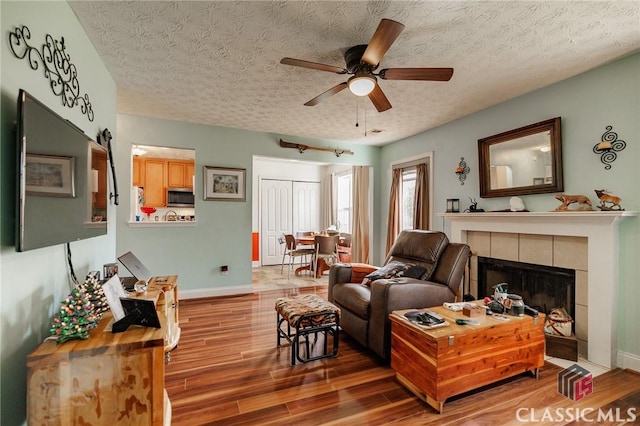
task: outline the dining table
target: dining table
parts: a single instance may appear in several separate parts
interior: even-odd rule
[[[319,233],[314,235],[302,235],[296,237],[296,242],[297,246],[311,246],[315,247],[315,235],[328,235],[324,233]],[[327,264],[325,260],[321,258],[318,262],[318,266],[315,272],[315,277],[318,278],[322,277],[323,272],[330,269],[330,265]],[[315,261],[313,258],[309,264],[298,267],[294,272],[295,275],[300,275],[304,271],[314,271]]]

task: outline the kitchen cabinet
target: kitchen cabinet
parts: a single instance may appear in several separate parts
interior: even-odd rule
[[[143,166],[144,160],[137,157],[133,158],[132,181],[132,186],[143,186],[144,178],[144,173]]]
[[[194,184],[195,167],[195,163],[194,162],[190,162],[186,164],[186,169],[185,167],[186,172],[185,177],[185,187],[189,188],[193,188]]]
[[[192,188],[193,184],[193,181],[192,177],[194,172],[194,166],[193,162],[169,160],[167,163],[168,169],[168,187],[177,188]]]
[[[167,161],[160,159],[146,159],[144,162],[144,168],[145,178],[143,188],[144,186],[144,196],[145,200],[144,205],[151,207],[162,207],[166,206],[166,177]]]
[[[195,165],[194,161],[180,160],[171,160],[159,158],[148,158],[134,157],[133,161],[132,176],[132,186],[144,187],[145,206],[154,207],[165,207],[167,202],[166,197],[167,188],[192,188]]]

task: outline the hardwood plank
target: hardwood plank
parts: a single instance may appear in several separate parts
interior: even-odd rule
[[[290,347],[276,347],[276,325],[275,300],[279,297],[313,293],[326,298],[326,285],[314,285],[306,287],[261,291],[247,295],[181,301],[179,314],[182,336],[178,346],[172,353],[172,360],[166,367],[165,382],[173,410],[173,425],[219,424],[224,425],[279,425],[288,424],[311,425],[409,424],[468,425],[490,425],[521,424],[515,414],[521,408],[533,410],[537,415],[546,409],[589,408],[625,411],[640,404],[640,374],[627,370],[616,369],[595,378],[593,394],[575,403],[557,392],[557,375],[561,368],[546,362],[537,380],[531,374],[523,374],[447,399],[444,414],[438,414],[429,406],[417,398],[396,380],[394,371],[344,333],[340,334],[339,356],[290,367]],[[578,423],[558,421],[543,424],[569,425]],[[622,424],[614,421],[605,424]],[[640,409],[635,409],[640,419]]]

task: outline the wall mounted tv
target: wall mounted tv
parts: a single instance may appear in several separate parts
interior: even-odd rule
[[[107,179],[107,149],[98,144],[70,122],[61,117],[25,91],[20,89],[18,104],[18,210],[16,250],[22,251],[55,245],[107,234]]]

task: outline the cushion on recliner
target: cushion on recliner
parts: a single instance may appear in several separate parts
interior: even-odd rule
[[[411,230],[410,232],[404,231],[400,233],[390,251],[386,263],[396,261],[414,264],[423,267],[427,271],[419,278],[422,280],[428,280],[431,276],[435,268],[439,258],[449,241],[447,237],[444,233],[435,231]]]
[[[364,284],[369,284],[374,281],[378,279],[385,279],[400,276],[400,274],[407,270],[414,265],[397,261],[393,261],[388,263],[382,267],[366,275]]]
[[[419,265],[415,265],[411,263],[405,263],[397,261],[392,261],[384,266],[366,275],[362,283],[369,286],[374,281],[380,279],[384,279],[400,277],[404,277],[420,279],[427,270]]]
[[[334,302],[356,315],[364,319],[368,319],[370,315],[370,298],[371,292],[368,287],[354,283],[345,283],[333,288],[333,298]]]

